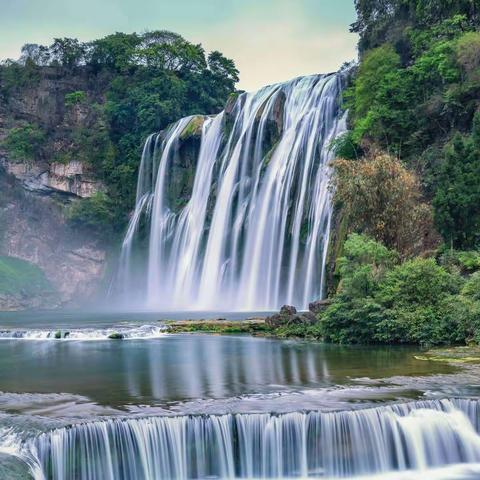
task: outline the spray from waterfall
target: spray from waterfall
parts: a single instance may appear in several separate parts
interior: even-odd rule
[[[329,188],[329,162],[332,156],[331,141],[346,129],[346,116],[339,105],[346,72],[336,74],[309,76],[266,87],[254,93],[243,93],[229,103],[224,111],[213,117],[189,117],[182,119],[163,133],[148,137],[144,148],[138,179],[136,206],[124,240],[118,273],[112,288],[130,306],[146,306],[153,309],[172,310],[273,310],[286,303],[303,308],[323,295],[325,280],[324,275],[332,212]],[[192,167],[195,172],[184,203],[172,186],[179,180],[172,176],[186,143],[192,141],[191,131],[200,128],[200,139]],[[143,239],[138,232],[144,228]]]

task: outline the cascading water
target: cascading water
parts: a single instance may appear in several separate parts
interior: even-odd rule
[[[287,302],[305,308],[309,301],[320,298],[324,287],[324,271],[331,218],[330,196],[328,187],[332,140],[346,129],[346,117],[339,104],[346,72],[334,74],[305,77],[266,87],[255,93],[243,93],[220,114],[213,117],[190,117],[180,120],[165,133],[150,136],[145,144],[138,180],[136,207],[123,244],[119,271],[112,288],[129,304],[168,310],[272,310]],[[201,142],[195,160],[195,174],[186,204],[178,208],[177,199],[168,194],[172,181],[171,168],[179,154],[179,147],[197,123],[201,123]],[[147,253],[143,263],[134,252],[141,220],[147,218],[148,240],[140,250]]]
[[[68,480],[138,480],[224,478],[345,477],[411,470],[423,470],[423,478],[428,478],[428,469],[463,463],[480,463],[480,437],[478,432],[479,402],[466,400],[446,401],[421,402],[357,411],[322,413],[252,414],[163,417],[103,421],[63,428],[39,436],[29,448],[38,463],[36,479]]]

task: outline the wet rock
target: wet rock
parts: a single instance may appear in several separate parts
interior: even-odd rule
[[[331,304],[332,303],[330,299],[326,299],[324,300],[320,300],[312,302],[309,305],[309,311],[313,313],[313,314],[317,314],[321,313],[327,309]]]
[[[123,334],[116,332],[112,333],[107,337],[110,339],[116,340],[120,340],[124,339],[125,336]]]
[[[181,141],[186,140],[192,137],[201,137],[204,123],[207,117],[200,115],[193,116],[181,133],[179,137]]]
[[[310,325],[316,322],[317,320],[316,316],[311,312],[297,312],[296,307],[284,305],[281,309],[279,313],[266,318],[265,322],[268,327],[274,329],[279,328],[284,326],[301,325]]]
[[[283,305],[280,311],[280,314],[289,315],[295,315],[297,312],[296,308],[293,306],[287,305]]]
[[[240,97],[240,94],[237,92],[235,92],[230,94],[227,100],[224,111],[225,111],[226,116],[228,116],[232,114],[235,109],[236,104]]]

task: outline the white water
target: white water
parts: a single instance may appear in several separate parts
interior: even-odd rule
[[[14,339],[19,340],[80,340],[84,341],[91,340],[104,340],[108,339],[113,335],[119,335],[124,339],[147,339],[158,338],[164,336],[166,328],[163,326],[143,325],[141,326],[121,326],[117,328],[99,328],[65,329],[28,329],[22,330],[18,329],[4,330],[0,330],[0,340],[10,340]]]
[[[325,413],[253,414],[159,417],[94,422],[56,430],[39,436],[29,448],[38,462],[36,479],[66,480],[74,478],[78,480],[154,480],[162,478],[188,479],[213,477],[222,478],[254,478],[317,477],[342,478],[364,476],[371,479],[374,474],[394,472],[420,471],[428,479],[431,469],[461,464],[463,471],[468,472],[464,464],[480,464],[480,437],[474,427],[479,417],[479,402],[460,400],[456,401],[433,401],[356,411]],[[434,478],[451,478],[439,475],[439,469]]]
[[[331,219],[328,163],[331,158],[331,141],[346,129],[346,117],[339,107],[344,73],[305,77],[240,95],[232,110],[204,120],[192,191],[188,203],[178,212],[168,199],[169,169],[192,117],[182,119],[163,134],[150,136],[145,145],[138,178],[136,207],[123,243],[119,272],[112,288],[128,306],[139,305],[159,310],[273,310],[286,303],[303,308],[311,301],[321,297],[324,289],[324,270]],[[142,218],[147,218],[149,232],[143,262],[134,252]],[[272,128],[281,129],[275,145],[269,145]]]

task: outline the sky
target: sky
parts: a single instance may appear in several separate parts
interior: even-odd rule
[[[239,88],[252,91],[265,85],[312,73],[326,73],[336,70],[345,62],[356,58],[357,36],[349,32],[349,26],[355,19],[353,0],[0,0],[0,58],[18,58],[21,46],[26,43],[50,44],[54,37],[76,37],[83,41],[92,40],[117,31],[130,33],[148,30],[170,30],[180,34],[193,43],[201,43],[207,51],[218,50],[234,60],[240,72]]]

